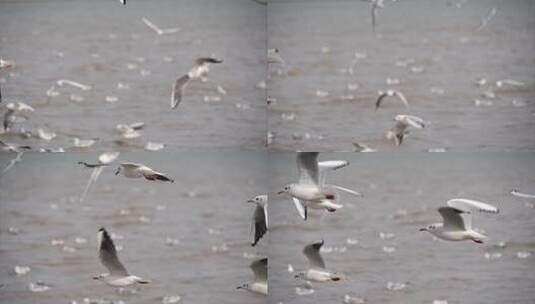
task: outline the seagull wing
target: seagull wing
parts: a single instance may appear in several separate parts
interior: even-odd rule
[[[98,244],[99,253],[99,257],[101,262],[108,270],[112,275],[127,276],[129,275],[127,271],[118,258],[115,246],[112,240],[107,232],[104,228],[100,228],[98,235],[98,239],[99,245]]]
[[[145,166],[140,168],[141,173],[142,173],[145,178],[145,179],[155,181],[153,180],[165,181],[173,183],[174,181],[173,179],[169,177],[164,174],[153,170]]]
[[[441,207],[437,210],[441,215],[443,217],[444,227],[445,230],[454,230],[452,231],[461,230],[465,230],[470,229],[471,224],[470,221],[465,222],[465,219],[469,219],[470,215],[468,213],[464,219],[461,215],[465,212],[453,207]]]
[[[401,99],[404,104],[406,108],[409,108],[409,104],[408,101],[402,93],[398,91],[394,91],[394,94]]]
[[[410,115],[405,115],[404,117],[404,121],[409,125],[416,128],[421,129],[425,127],[425,121],[422,119],[416,116]]]
[[[185,75],[177,79],[172,91],[171,104],[171,108],[176,108],[181,101],[184,90],[190,79],[189,75]]]
[[[102,172],[104,168],[103,164],[102,166],[96,167],[93,170],[87,184],[85,189],[80,198],[80,202],[83,202],[85,199],[90,188],[97,180],[99,176]]]
[[[535,199],[535,194],[533,194],[523,193],[515,189],[513,189],[510,193],[514,196],[520,197],[523,198],[528,198]]]
[[[298,168],[300,175],[299,179],[299,183],[302,184],[314,185],[318,186],[320,185],[319,180],[319,174],[318,163],[317,159],[319,154],[318,152],[299,152],[297,156],[297,162]]]
[[[209,57],[199,57],[201,58],[197,58],[195,62],[196,62],[197,65],[200,65],[210,63],[221,63],[224,61],[222,60],[217,58]]]
[[[266,230],[269,226],[268,215],[268,207],[267,203],[265,204],[264,204],[262,208],[263,208],[264,216],[265,214],[265,222]]]
[[[25,153],[23,152],[18,152],[15,158],[11,160],[10,160],[9,164],[2,170],[2,175],[1,173],[0,177],[4,175],[17,163],[21,161],[22,155]]]
[[[261,258],[263,259],[256,260],[251,263],[250,267],[252,270],[254,274],[255,278],[255,282],[267,282],[267,275],[268,259],[266,258]]]
[[[375,110],[378,110],[383,99],[389,95],[385,92],[380,95],[379,96],[376,102],[376,105]]]
[[[474,210],[477,211],[491,213],[499,213],[499,209],[489,204],[474,200],[462,198],[456,198],[448,201],[447,204],[449,206],[463,211],[469,213]]]
[[[333,187],[338,190],[351,194],[355,196],[357,196],[361,197],[362,195],[362,194],[356,191],[343,187],[335,185],[330,185]]]
[[[254,235],[254,239],[251,245],[254,246],[258,243],[259,240],[263,237],[267,230],[266,216],[265,211],[263,206],[257,205],[254,212],[253,217]]]
[[[294,204],[301,218],[303,218],[303,220],[306,220],[307,218],[307,208],[305,204],[304,204],[298,199],[294,197],[292,197]]]
[[[14,114],[15,111],[11,109],[9,109],[5,112],[3,122],[4,131],[5,130],[9,129],[10,125],[11,125],[13,120],[12,118]]]
[[[311,268],[318,268],[325,269],[325,264],[323,259],[320,254],[320,248],[323,246],[324,242],[323,240],[320,242],[318,242],[305,246],[303,252],[304,254],[307,258],[309,262]]]
[[[142,20],[146,25],[158,34],[161,32],[161,29],[154,24],[145,17],[143,17]]]
[[[344,160],[332,160],[328,161],[324,161],[318,162],[319,175],[320,185],[324,186],[326,180],[327,170],[332,170],[332,171],[345,167],[349,165],[349,162]]]

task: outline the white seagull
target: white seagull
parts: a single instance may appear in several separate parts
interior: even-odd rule
[[[154,181],[158,180],[160,181],[169,182],[173,183],[175,181],[172,178],[168,177],[164,174],[156,171],[142,164],[132,163],[121,163],[118,168],[115,174],[117,175],[122,172],[122,175],[129,178],[140,178],[142,177],[148,180]]]
[[[402,143],[405,136],[409,133],[407,129],[410,125],[411,126],[418,129],[423,129],[425,126],[425,121],[419,117],[411,115],[400,114],[395,116],[394,121],[396,122],[394,126],[386,133],[386,138],[390,140],[394,140],[397,147]]]
[[[338,281],[342,279],[341,275],[326,270],[325,263],[320,253],[320,250],[324,243],[323,239],[322,241],[310,244],[304,247],[303,253],[307,258],[309,262],[309,269],[304,272],[300,272],[294,276],[297,278],[303,278],[310,281],[321,282]]]
[[[499,213],[499,209],[491,205],[478,201],[462,198],[455,198],[457,199],[452,199],[447,202],[448,207],[441,207],[437,210],[443,218],[443,223],[435,223],[419,230],[422,231],[427,231],[441,239],[451,241],[456,241],[471,240],[477,243],[482,243],[488,237],[472,229],[472,212],[477,211],[491,213]]]
[[[113,287],[124,287],[138,283],[139,284],[147,284],[151,281],[140,278],[140,277],[129,274],[118,258],[115,246],[112,240],[107,232],[104,228],[100,228],[98,234],[98,248],[99,258],[102,264],[106,267],[109,272],[93,277],[96,280],[100,280]]]
[[[94,164],[89,164],[89,163],[81,161],[77,163],[83,165],[87,168],[93,168],[93,170],[84,191],[80,197],[80,202],[83,202],[92,184],[94,184],[106,166],[107,166],[117,159],[120,154],[119,152],[106,152],[99,155],[98,159],[98,163]]]
[[[268,196],[264,194],[265,195],[259,195],[247,201],[249,203],[253,203],[257,205],[253,214],[252,221],[251,230],[254,234],[253,243],[252,241],[251,246],[255,246],[258,242],[264,235],[267,231],[268,227],[268,212],[267,208],[268,200]]]
[[[218,64],[224,62],[220,59],[208,57],[202,57],[197,59],[196,59],[194,67],[185,75],[177,79],[174,86],[172,91],[171,104],[171,108],[176,108],[180,102],[181,102],[185,87],[186,87],[190,80],[194,80],[204,78],[208,73],[210,64]]]
[[[285,61],[283,59],[279,54],[279,52],[280,52],[278,48],[269,48],[267,52],[267,60],[268,64],[280,64],[285,65]]]
[[[535,199],[535,194],[533,194],[523,193],[516,189],[512,189],[510,193],[514,196],[524,198]]]
[[[343,206],[337,203],[338,197],[336,190],[333,186],[323,184],[324,179],[318,165],[318,152],[299,152],[297,156],[297,162],[300,175],[298,183],[287,184],[278,194],[288,193],[292,198],[295,206],[298,211],[300,216],[306,221],[308,207],[316,209],[324,209],[332,213]]]
[[[378,92],[379,96],[376,102],[375,109],[377,111],[380,106],[380,105],[384,98],[389,97],[398,97],[404,104],[406,108],[409,108],[409,104],[407,100],[403,94],[399,91],[390,89],[385,92],[380,91]]]
[[[142,20],[148,27],[154,31],[159,35],[170,34],[180,31],[180,28],[172,28],[162,29],[157,26],[145,17],[143,17]]]
[[[245,289],[257,293],[264,295],[268,294],[267,270],[268,262],[268,258],[261,258],[263,259],[256,260],[251,263],[250,267],[254,273],[254,281],[251,283],[246,283],[242,285],[237,287],[237,289]]]

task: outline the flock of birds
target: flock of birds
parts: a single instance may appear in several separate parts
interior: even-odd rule
[[[393,126],[387,130],[384,136],[396,146],[401,145],[412,130],[423,130],[431,123],[418,116],[411,113],[408,99],[400,89],[389,89],[385,91],[378,90],[375,106],[376,111],[384,104],[386,100],[395,98],[401,101],[408,113],[396,114],[393,119]],[[506,86],[510,89],[521,88],[527,86],[524,82],[512,79],[501,79],[495,81],[495,85],[486,79],[481,77],[475,80],[475,86],[485,89],[481,96],[485,99],[475,99],[474,104],[477,106],[491,104],[491,100],[497,97],[497,89]],[[293,76],[294,71],[299,70],[290,67],[282,56],[280,48],[270,48],[268,52],[268,64],[272,67],[267,79],[271,79],[271,74]],[[370,4],[371,26],[375,34],[378,23],[379,11],[390,5],[383,0],[360,0]],[[487,13],[482,17],[479,26],[473,30],[478,32],[484,29],[497,14],[498,9],[492,6]],[[367,54],[357,52],[347,68],[339,69],[349,77],[354,75],[355,67],[358,61],[366,58]],[[421,73],[425,67],[414,65],[414,59],[409,57],[406,61],[400,60],[396,62],[396,66],[409,67],[413,73]],[[324,135],[307,133],[302,134],[292,133],[291,138],[297,141],[305,139],[323,139]],[[353,142],[355,152],[375,152],[378,150],[358,141]],[[297,115],[293,112],[289,113],[283,112],[280,117],[284,120],[295,120]],[[448,5],[460,8],[465,4],[466,0],[448,1]],[[388,77],[386,81],[387,85],[397,85],[401,83],[400,79]],[[444,89],[439,87],[431,87],[431,93],[439,95],[444,95]],[[337,97],[341,100],[356,100],[355,94],[347,94]],[[347,82],[347,90],[356,91],[360,84]],[[330,95],[328,91],[317,90],[316,95],[323,98]],[[429,148],[429,152],[443,152],[448,148]],[[270,131],[268,135],[268,141],[273,141],[277,134]],[[513,99],[512,106],[524,106],[523,102]],[[322,53],[326,54],[330,51],[328,46],[322,46]],[[271,104],[276,98],[268,97],[267,104]],[[399,0],[391,0],[392,3]]]

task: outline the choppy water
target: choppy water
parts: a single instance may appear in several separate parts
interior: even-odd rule
[[[268,6],[268,27],[269,47],[278,48],[287,66],[273,65],[268,90],[269,95],[277,100],[269,109],[269,130],[276,134],[271,148],[281,150],[351,151],[353,141],[363,142],[382,151],[423,151],[433,148],[445,148],[455,151],[477,151],[532,150],[535,146],[535,45],[534,24],[535,2],[527,0],[502,1],[498,0],[438,1],[412,0],[391,2],[384,0],[385,8],[378,11],[376,34],[372,32],[369,4],[364,1],[273,1]],[[386,100],[384,107],[375,112],[374,106],[378,90],[385,91],[388,87],[404,93],[411,105],[409,112],[431,122],[425,130],[413,130],[410,137],[399,148],[384,139],[385,131],[392,127],[394,115],[408,112],[397,99]],[[492,86],[496,80],[509,78],[524,82],[525,86],[494,89],[496,97],[492,99],[480,96],[491,87],[477,88],[474,81],[479,77],[485,77]],[[497,12],[484,29],[476,32],[481,20],[494,6]],[[360,53],[352,77],[345,73],[356,53]],[[386,85],[386,78],[399,79],[398,85]],[[493,104],[475,106],[476,99]],[[284,119],[282,114],[295,114],[292,120]],[[347,88],[348,84],[359,87],[353,91]],[[459,9],[451,3],[464,3]],[[396,66],[397,61],[408,66]]]
[[[70,153],[59,155],[29,154],[0,180],[0,284],[6,284],[0,290],[0,303],[69,303],[72,299],[81,303],[83,298],[123,300],[127,303],[161,303],[163,296],[179,295],[182,299],[181,303],[263,303],[264,297],[236,289],[238,285],[251,280],[253,276],[249,266],[255,254],[266,255],[266,240],[261,240],[255,249],[250,246],[250,218],[254,208],[245,200],[266,191],[266,158],[264,153],[209,153],[197,152],[180,154],[152,153],[125,153],[120,156],[122,161],[142,162],[175,178],[175,183],[156,183],[114,175],[115,168],[106,168],[82,204],[77,201],[92,171],[75,164],[80,160],[93,160],[96,155]],[[151,284],[144,286],[134,295],[120,295],[112,288],[92,279],[95,275],[106,271],[97,258],[96,235],[100,226],[125,238],[115,242],[124,248],[118,255],[131,273],[153,280]],[[28,284],[39,280],[51,285],[50,290],[39,294],[28,291]],[[30,266],[32,271],[19,277],[13,273],[14,265]],[[2,153],[0,160],[2,168],[10,157]],[[10,226],[21,230],[17,236],[8,232]],[[179,241],[177,245],[169,247],[167,237]],[[52,240],[64,240],[64,245],[52,246]],[[78,244],[75,238],[84,238],[88,243]],[[74,252],[65,251],[64,246],[76,248]]]
[[[266,15],[264,6],[248,0],[213,1],[205,0],[183,1],[129,1],[125,7],[116,0],[78,1],[45,0],[41,1],[0,1],[0,57],[16,61],[16,68],[0,72],[4,102],[24,101],[37,109],[22,126],[31,129],[41,127],[59,134],[52,142],[2,136],[3,140],[28,143],[37,147],[73,147],[72,137],[99,138],[99,142],[87,150],[100,151],[114,147],[126,151],[141,150],[148,141],[165,143],[168,150],[180,150],[198,147],[238,147],[248,149],[263,147],[265,142],[265,91],[255,86],[265,78]],[[191,83],[178,109],[170,110],[171,89],[176,78],[187,73],[196,58],[202,56],[217,56],[224,60],[223,64],[212,67],[207,83]],[[114,142],[121,138],[115,129],[116,124],[142,121],[147,124],[142,137],[119,147]],[[60,96],[49,98],[46,93],[57,79],[70,79],[92,86],[90,92],[68,87],[59,88]],[[159,36],[142,22],[143,16],[162,28],[180,27],[179,33]],[[71,101],[71,94],[84,98],[79,102]],[[106,102],[106,96],[117,98],[115,103]],[[221,101],[205,102],[205,97],[210,100],[217,96]],[[226,92],[225,96],[216,89],[220,85]]]
[[[279,196],[270,196],[270,303],[341,303],[345,294],[366,299],[368,303],[431,303],[435,300],[445,300],[449,303],[533,303],[535,297],[532,291],[535,286],[533,255],[525,259],[517,258],[518,252],[526,251],[533,254],[535,250],[535,227],[533,201],[513,197],[508,193],[512,187],[535,193],[535,155],[516,153],[492,153],[478,154],[456,153],[414,153],[410,154],[372,153],[364,154],[335,153],[320,155],[320,159],[346,159],[352,163],[349,167],[341,169],[327,177],[327,182],[361,191],[363,198],[342,196],[343,208],[333,213],[322,216],[316,211],[305,223],[301,220],[290,200]],[[494,204],[500,208],[499,215],[475,214],[473,222],[475,227],[483,229],[490,238],[488,242],[481,245],[471,242],[447,242],[434,240],[431,235],[418,229],[441,219],[436,209],[455,196],[477,199]],[[305,245],[322,239],[326,242],[324,247],[332,252],[323,254],[327,268],[347,276],[347,280],[334,283],[313,283],[314,294],[297,296],[294,289],[305,285],[286,270],[289,263],[297,270],[304,270],[308,264],[301,252]],[[271,193],[297,177],[294,154],[271,154]],[[387,290],[388,282],[407,284],[404,289],[397,291]],[[502,256],[492,260],[485,258],[486,252],[491,257]],[[506,248],[495,247],[501,242],[505,242]]]

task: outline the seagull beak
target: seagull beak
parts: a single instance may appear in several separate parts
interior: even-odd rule
[[[93,279],[93,280],[97,280],[100,278],[98,276],[94,276]]]
[[[279,194],[279,195],[284,193],[286,192],[282,190],[276,193]]]
[[[252,199],[248,200],[247,199],[247,203],[252,203],[256,202]]]
[[[419,231],[428,231],[428,229],[426,228],[420,228]]]

